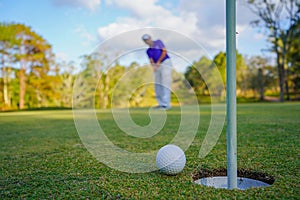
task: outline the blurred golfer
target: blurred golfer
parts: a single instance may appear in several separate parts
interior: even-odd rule
[[[150,47],[147,50],[147,54],[149,58],[151,64],[154,70],[155,82],[155,89],[156,97],[158,104],[159,105],[154,108],[159,109],[163,109],[165,110],[170,109],[171,85],[172,67],[172,63],[165,46],[161,40],[152,40],[150,35],[146,34],[145,33],[142,37],[143,41]]]

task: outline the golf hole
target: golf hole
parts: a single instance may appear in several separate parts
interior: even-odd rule
[[[243,169],[239,169],[237,172],[237,189],[242,190],[251,189],[249,188],[267,187],[272,185],[275,181],[274,177],[269,175],[265,173],[252,171]],[[201,169],[191,175],[194,183],[210,187],[227,189],[228,188],[227,179],[228,181],[227,174],[227,170],[225,169],[216,169],[212,170],[206,169]]]

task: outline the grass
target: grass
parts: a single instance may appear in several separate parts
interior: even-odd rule
[[[210,120],[209,106],[205,105],[200,106],[201,122],[196,138],[186,153],[187,163],[183,172],[175,176],[166,176],[157,172],[141,174],[133,174],[116,171],[97,161],[84,147],[76,131],[71,110],[51,110],[14,112],[0,113],[0,199],[18,198],[23,199],[121,199],[299,199],[300,193],[299,185],[300,181],[299,145],[300,125],[300,103],[256,103],[254,104],[242,104],[238,106],[238,167],[245,169],[267,173],[275,177],[275,182],[271,187],[251,189],[244,191],[216,189],[193,184],[191,174],[203,169],[215,169],[226,168],[226,142],[225,127],[217,144],[207,157],[203,159],[198,158],[198,153]],[[172,108],[168,113],[168,119],[166,125],[160,133],[152,138],[144,139],[137,139],[122,133],[115,124],[109,110],[99,111],[97,115],[100,123],[109,138],[116,144],[128,150],[140,152],[150,149],[157,149],[171,141],[176,133],[180,119],[179,108]],[[138,125],[146,125],[149,121],[147,109],[131,109],[131,115]]]

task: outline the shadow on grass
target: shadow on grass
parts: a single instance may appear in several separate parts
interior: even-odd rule
[[[52,111],[59,110],[57,111],[62,110],[72,110],[72,108],[70,107],[41,107],[39,108],[35,108],[19,109],[6,110],[0,111],[1,112],[15,112],[30,111]]]

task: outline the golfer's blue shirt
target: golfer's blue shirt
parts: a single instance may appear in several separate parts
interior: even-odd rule
[[[149,48],[148,47],[147,53],[148,57],[154,59],[152,60],[156,63],[159,59],[162,53],[162,49],[166,47],[165,46],[161,40],[155,40],[157,41],[153,41],[153,46]],[[162,62],[170,57],[168,55],[167,53],[164,59],[160,62]]]

